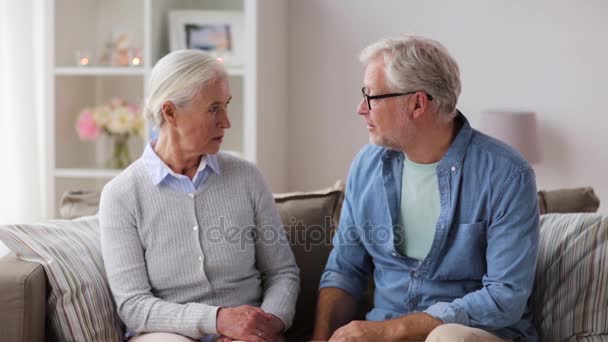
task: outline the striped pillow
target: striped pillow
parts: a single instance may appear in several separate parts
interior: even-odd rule
[[[543,341],[608,341],[608,216],[597,214],[550,214],[541,216],[541,227],[540,246],[534,291],[532,298],[535,322]]]
[[[100,248],[99,224],[96,216],[88,216],[73,221],[63,220],[53,220],[42,224],[22,225],[8,225],[0,227],[0,239],[23,260],[40,263],[44,267],[50,289],[47,299],[47,318],[51,324],[51,331],[57,341],[122,341],[122,324],[117,314],[105,273]]]

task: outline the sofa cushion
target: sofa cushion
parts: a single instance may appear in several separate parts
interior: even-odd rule
[[[281,216],[288,239],[300,270],[300,292],[296,306],[296,311],[292,327],[287,331],[285,336],[287,341],[309,341],[312,335],[314,323],[319,281],[332,247],[331,242],[339,217],[343,195],[343,186],[339,181],[334,187],[320,191],[283,194],[275,194],[275,200]]]
[[[543,341],[578,341],[585,337],[608,335],[608,216],[597,214],[550,214],[541,216],[540,245],[532,304],[536,324]]]
[[[71,341],[122,341],[122,324],[116,312],[103,265],[100,248],[99,225],[96,217],[85,217],[74,221],[54,220],[42,224],[22,225],[9,225],[0,227],[0,239],[23,260],[42,264],[48,280],[49,291],[47,299],[47,312],[50,323],[50,332],[54,335],[48,340]]]
[[[589,187],[585,187],[581,188],[549,190],[539,191],[538,194],[540,214],[555,213],[572,213],[595,212],[598,210],[600,203],[599,199],[594,192],[593,188]]]

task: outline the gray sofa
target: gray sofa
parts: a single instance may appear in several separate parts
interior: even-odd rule
[[[539,256],[535,289],[531,301],[535,314],[535,320],[543,341],[608,341],[608,227],[608,216],[597,214],[565,214],[564,212],[592,212],[597,210],[599,201],[590,188],[558,191],[539,192],[541,212],[546,215],[541,216],[541,252]],[[296,236],[298,227],[318,226],[327,231],[333,231],[338,221],[343,194],[341,185],[328,190],[310,193],[287,194],[274,196],[285,224],[296,222],[304,224],[285,226],[301,272],[301,292],[298,300],[294,325],[287,333],[287,341],[309,341],[313,325],[318,282],[331,248],[327,240],[304,245]],[[0,341],[31,342],[54,340],[47,314],[47,297],[49,286],[44,268],[40,264],[19,260],[13,253],[0,259]],[[371,306],[372,285],[361,305],[360,316]],[[580,276],[590,262],[595,272],[581,284]],[[581,246],[580,235],[596,241]],[[587,306],[592,301],[592,308],[584,308],[582,313],[576,311],[579,306]],[[562,258],[579,258],[583,264]],[[564,312],[564,304],[572,305]],[[547,214],[552,212],[562,212],[561,214]],[[592,260],[587,260],[592,255]]]

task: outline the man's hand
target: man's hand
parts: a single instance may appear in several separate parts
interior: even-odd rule
[[[337,330],[332,336],[329,341],[334,342],[357,341],[418,341],[426,339],[427,335],[435,328],[443,323],[443,322],[425,313],[415,313],[382,322],[362,321],[353,321]]]
[[[244,340],[252,342],[258,342],[275,341],[284,327],[283,322],[275,316],[267,313],[259,308],[247,305],[230,308],[220,308],[218,311],[216,324],[218,333],[225,339],[229,339]]]
[[[368,341],[387,341],[391,340],[391,336],[387,332],[386,322],[355,321],[351,321],[351,322],[335,331],[329,341],[332,342]]]

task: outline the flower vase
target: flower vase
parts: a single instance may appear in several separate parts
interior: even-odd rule
[[[112,152],[109,158],[106,163],[106,167],[114,169],[123,169],[127,167],[131,162],[131,157],[128,143],[129,137],[126,135],[114,135],[110,136],[112,144]]]

